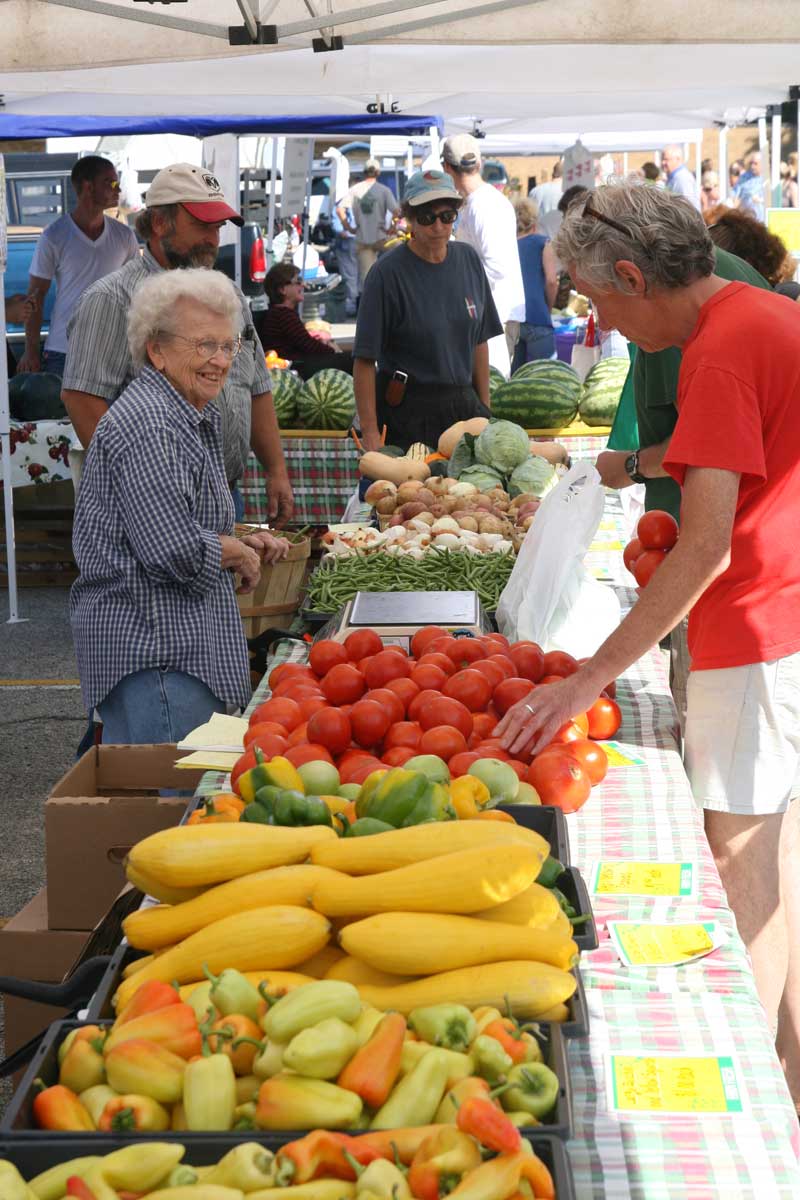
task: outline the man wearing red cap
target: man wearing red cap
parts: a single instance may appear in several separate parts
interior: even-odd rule
[[[226,201],[217,179],[204,168],[180,162],[160,171],[147,191],[144,210],[137,216],[136,231],[146,244],[141,255],[88,288],[68,325],[68,344],[62,398],[83,447],[88,446],[98,422],[134,376],[127,335],[127,320],[132,294],[142,280],[158,272],[189,267],[213,268],[217,257],[220,229],[228,219],[241,227],[243,219]],[[240,293],[244,320],[243,348],[234,360],[217,402],[222,416],[223,454],[227,479],[238,502],[237,482],[241,477],[251,447],[268,474],[269,517],[283,523],[292,516],[293,498],[271,395],[271,380],[245,297]]]

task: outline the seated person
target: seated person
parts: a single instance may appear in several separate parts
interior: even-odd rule
[[[293,368],[305,379],[325,368],[333,367],[352,374],[352,356],[344,352],[332,341],[310,333],[305,327],[297,311],[303,297],[303,284],[299,270],[292,262],[283,262],[274,265],[266,275],[265,287],[270,304],[268,311],[254,318],[258,334],[265,351],[275,350],[281,357],[291,360]]]

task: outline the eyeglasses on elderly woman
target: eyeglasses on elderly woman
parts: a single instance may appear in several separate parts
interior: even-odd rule
[[[204,361],[208,361],[219,352],[231,362],[241,350],[241,337],[220,342],[212,339],[196,339],[168,331],[159,331],[160,337],[177,339],[189,343]]]

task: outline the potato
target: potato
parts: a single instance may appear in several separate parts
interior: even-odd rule
[[[397,499],[399,504],[403,505],[416,499],[417,492],[421,490],[423,486],[422,482],[415,480],[407,480],[399,485],[397,489]]]
[[[419,489],[414,498],[415,502],[423,503],[426,507],[435,502],[436,497],[432,491],[426,486]]]
[[[371,505],[376,505],[378,501],[388,496],[396,497],[397,493],[397,488],[395,484],[387,480],[379,480],[372,483],[365,493],[365,502]]]
[[[393,514],[397,506],[396,496],[392,495],[385,495],[374,503],[375,510],[381,515],[388,515]]]

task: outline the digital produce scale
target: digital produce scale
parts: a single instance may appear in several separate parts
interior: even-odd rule
[[[472,591],[442,592],[360,592],[339,611],[317,634],[315,640],[326,638],[342,641],[353,631],[365,628],[375,629],[385,644],[397,644],[409,650],[412,636],[420,628],[427,625],[439,625],[452,633],[467,636],[478,636],[491,631],[492,625],[481,606],[476,593]]]

